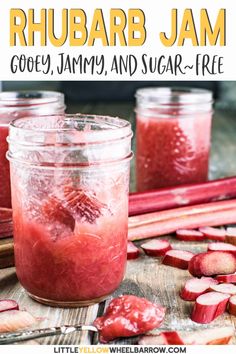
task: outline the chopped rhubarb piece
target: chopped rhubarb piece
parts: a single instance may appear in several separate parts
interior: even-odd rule
[[[68,210],[63,206],[61,201],[57,198],[55,196],[51,195],[43,203],[41,209],[42,214],[48,221],[53,222],[57,221],[64,225],[69,227],[72,230],[74,230],[75,224],[75,220]]]
[[[209,290],[231,295],[236,295],[236,286],[232,284],[222,283],[220,284],[214,284],[210,285]]]
[[[102,215],[103,215],[104,211],[108,210],[106,205],[100,202],[93,193],[85,191],[81,189],[77,189],[70,185],[66,185],[63,190],[63,193],[58,196],[53,194],[49,195],[47,199],[43,203],[41,208],[41,212],[45,218],[51,222],[57,221],[69,227],[73,231],[75,227],[75,221],[80,220],[91,223],[95,223],[96,219]]]
[[[222,283],[236,283],[236,273],[232,273],[234,274],[221,275],[217,275],[215,279],[219,282]]]
[[[229,303],[228,310],[230,314],[236,316],[236,295],[232,296],[231,296],[229,300]]]
[[[181,269],[188,269],[188,266],[189,262],[194,255],[193,253],[187,251],[177,250],[169,250],[165,255],[162,262],[163,264],[167,265]]]
[[[231,325],[226,327],[212,328],[209,329],[205,328],[204,330],[200,330],[188,333],[184,332],[183,337],[185,344],[200,345],[219,345],[228,344],[234,334],[234,329]]]
[[[227,304],[230,297],[230,295],[217,292],[211,292],[200,295],[197,299],[193,308],[193,310],[191,316],[192,321],[203,324],[212,322],[213,320],[222,314],[223,314],[226,309]]]
[[[196,230],[180,229],[176,231],[176,237],[181,240],[186,241],[203,241],[205,238],[204,234],[201,232]]]
[[[190,260],[188,269],[190,273],[194,276],[198,277],[205,276],[210,276],[222,274],[230,274],[236,272],[236,258],[233,254],[226,252],[216,251],[214,252],[207,252],[201,253],[196,255]]]
[[[236,245],[236,227],[228,227],[227,229],[226,238],[226,242],[230,243],[231,244]]]
[[[184,345],[184,341],[183,340],[180,336],[180,334],[176,331],[166,331],[161,333],[163,334],[162,335],[166,338],[167,344],[172,345]]]
[[[18,304],[15,300],[7,299],[5,300],[0,300],[0,312],[3,312],[11,310],[19,310],[19,308]]]
[[[210,227],[202,227],[198,229],[200,230],[199,231],[204,234],[205,237],[210,240],[219,241],[224,242],[226,237],[226,231],[227,230],[218,228]]]
[[[25,311],[15,310],[10,310],[12,311],[8,311],[2,312],[0,314],[0,333],[7,332],[11,332],[26,328],[31,326],[35,324],[38,320],[29,313],[29,312]]]
[[[210,243],[208,246],[208,251],[217,251],[228,252],[232,253],[236,255],[236,246],[229,244],[221,242],[213,242],[215,243]]]
[[[126,295],[113,299],[110,303],[104,315],[98,318],[93,322],[99,331],[100,336],[100,340],[102,343],[106,343],[116,338],[123,337],[128,337],[146,333],[148,331],[160,326],[164,318],[165,310],[162,306],[152,303],[145,298],[141,298],[131,295]]]
[[[127,259],[129,260],[138,258],[140,253],[139,249],[135,246],[133,242],[129,241],[128,240],[127,247]]]
[[[143,345],[219,345],[228,344],[234,334],[234,330],[233,326],[229,326],[225,327],[213,328],[208,329],[206,328],[202,330],[198,330],[187,332],[189,331],[177,331],[163,332],[158,335],[146,335],[140,338],[138,344]],[[168,342],[167,337],[169,340]]]
[[[139,345],[145,345],[143,346],[150,345],[168,345],[168,343],[166,338],[162,333],[158,335],[145,335],[140,338],[138,342]]]
[[[218,281],[209,277],[203,277],[199,279],[195,278],[189,279],[181,290],[180,295],[180,296],[183,300],[190,301],[194,301],[198,298],[197,297],[207,292],[210,286],[218,284]]]
[[[157,257],[163,256],[165,255],[167,251],[171,250],[172,248],[168,240],[159,240],[156,239],[152,240],[142,244],[141,246],[145,253],[150,256]]]
[[[75,220],[80,219],[78,220],[83,220],[90,223],[94,223],[98,217],[102,216],[105,210],[108,210],[106,205],[98,200],[96,196],[92,193],[81,189],[76,189],[72,186],[64,186],[64,195],[62,201],[63,206],[70,212],[73,216]]]

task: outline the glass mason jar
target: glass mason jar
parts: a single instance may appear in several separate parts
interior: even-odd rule
[[[1,92],[0,95],[0,181],[1,179],[0,188],[0,207],[11,208],[11,195],[10,186],[9,163],[6,158],[6,154],[8,147],[6,139],[8,135],[9,122],[19,117],[29,116],[33,116],[41,114],[48,114],[65,113],[64,95],[62,93],[47,91],[23,91],[21,92]]]
[[[142,191],[183,184],[202,182],[206,181],[208,177],[208,167],[210,147],[212,112],[212,92],[204,89],[150,88],[144,88],[138,90],[136,94],[136,171],[137,191]]]
[[[14,121],[10,126],[8,159],[10,160],[13,213],[15,262],[18,279],[31,297],[43,303],[56,306],[85,306],[100,301],[115,290],[120,284],[124,276],[127,252],[128,212],[128,196],[132,133],[130,123],[118,118],[81,115],[68,115],[42,116],[34,118],[21,118]]]

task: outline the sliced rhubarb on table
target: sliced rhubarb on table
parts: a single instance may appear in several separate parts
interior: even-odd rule
[[[205,240],[205,237],[203,233],[199,231],[196,230],[180,229],[176,231],[176,236],[179,240],[186,241],[201,241]]]
[[[130,260],[138,258],[140,254],[140,250],[135,246],[133,242],[129,241],[128,240],[127,247],[127,259]]]
[[[217,251],[228,252],[232,253],[236,255],[236,246],[235,246],[231,244],[220,242],[213,242],[215,243],[210,243],[208,246],[208,251]]]
[[[179,250],[169,250],[165,255],[162,262],[163,264],[181,269],[188,269],[188,266],[189,262],[194,255],[193,253],[187,251]]]
[[[229,343],[234,334],[234,330],[233,326],[227,326],[223,327],[213,328],[208,329],[206,328],[202,330],[188,331],[176,331],[162,332],[158,335],[146,335],[140,338],[138,344],[143,345],[223,345]]]
[[[15,300],[7,299],[5,300],[0,300],[0,313],[3,312],[13,310],[19,310],[19,306],[17,302]]]
[[[222,283],[236,283],[236,273],[232,273],[234,274],[221,275],[217,275],[215,279],[219,282]]]
[[[147,255],[154,257],[160,257],[165,255],[167,251],[171,250],[172,248],[168,240],[158,240],[154,239],[142,244],[141,247]]]
[[[230,314],[236,316],[236,295],[232,296],[231,296],[229,300],[229,303],[228,310]]]
[[[198,298],[197,297],[207,292],[210,286],[218,284],[218,281],[212,278],[208,277],[204,277],[200,278],[193,278],[188,280],[183,287],[180,292],[180,296],[183,300],[188,301],[194,301]]]
[[[236,258],[233,254],[226,252],[218,251],[213,252],[206,252],[195,255],[189,262],[189,265],[188,269],[190,273],[194,276],[198,277],[205,276],[210,276],[222,274],[230,274],[236,272]]]
[[[185,344],[200,345],[221,345],[228,344],[234,334],[234,328],[231,326],[224,326],[226,327],[212,328],[200,330],[199,330],[188,333],[183,334],[183,339],[185,343]]]
[[[226,238],[226,230],[222,228],[208,227],[203,227],[199,228],[199,230],[205,237],[206,238],[210,240],[219,241],[224,242]]]
[[[17,331],[22,329],[27,328],[37,323],[39,319],[37,319],[28,312],[26,311],[14,310],[10,311],[1,312],[0,315],[0,333]]]
[[[196,300],[191,316],[192,321],[199,323],[206,324],[211,322],[219,316],[225,312],[228,301],[229,301],[230,295],[217,292],[210,292],[199,296]]]
[[[138,342],[139,345],[145,345],[143,346],[152,345],[157,345],[157,346],[162,345],[166,345],[170,344],[168,343],[166,338],[162,333],[158,335],[145,335],[140,338]]]
[[[214,284],[210,285],[209,290],[210,291],[214,291],[226,294],[232,295],[236,295],[236,285],[226,283],[222,283],[220,284]]]
[[[236,227],[229,227],[227,228],[226,237],[226,242],[230,243],[231,244],[236,245]]]
[[[176,331],[166,331],[162,332],[162,334],[165,338],[169,346],[170,345],[183,345],[185,344],[179,333]]]

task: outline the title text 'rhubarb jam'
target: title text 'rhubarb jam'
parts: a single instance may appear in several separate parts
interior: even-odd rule
[[[8,135],[8,130],[10,122],[18,117],[31,116],[46,114],[64,113],[65,108],[64,101],[64,96],[62,93],[47,91],[23,91],[21,92],[1,92],[0,95],[0,181],[1,179],[0,188],[0,207],[7,208],[11,208],[11,195],[10,184],[9,163],[6,157],[8,146],[6,139]]]
[[[8,157],[10,161],[13,210],[15,257],[17,275],[22,285],[33,298],[43,303],[55,306],[84,306],[100,301],[115,290],[120,284],[124,276],[127,252],[128,210],[128,195],[130,160],[132,156],[131,147],[132,133],[130,123],[121,119],[109,117],[81,115],[62,115],[21,118],[14,121],[10,126]]]
[[[197,89],[153,88],[144,88],[138,90],[136,94],[137,107],[136,108],[136,122],[137,126],[136,137],[137,144],[136,167],[137,191],[142,191],[183,184],[203,182],[207,180],[208,176],[208,167],[210,144],[212,113],[212,94],[209,90]]]

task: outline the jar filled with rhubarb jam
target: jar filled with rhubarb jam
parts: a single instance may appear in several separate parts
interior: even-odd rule
[[[25,91],[23,92],[1,92],[0,95],[0,181],[1,179],[0,188],[0,207],[9,208],[11,207],[11,193],[10,186],[9,163],[6,157],[8,147],[6,139],[8,135],[9,122],[19,117],[29,116],[36,116],[40,114],[49,114],[64,113],[65,109],[64,100],[64,96],[62,93],[46,91]]]
[[[120,285],[125,271],[127,251],[129,171],[130,167],[132,130],[129,122],[116,118],[100,116],[78,115],[63,115],[28,117],[15,120],[10,126],[8,159],[10,160],[13,213],[15,259],[17,275],[20,282],[32,298],[46,304],[54,306],[84,306],[98,302],[108,296]]]
[[[136,172],[137,190],[141,192],[143,191],[183,184],[203,182],[208,179],[208,167],[210,147],[212,112],[212,92],[204,89],[150,88],[144,88],[138,90],[136,94],[136,147],[137,151],[136,160]]]

